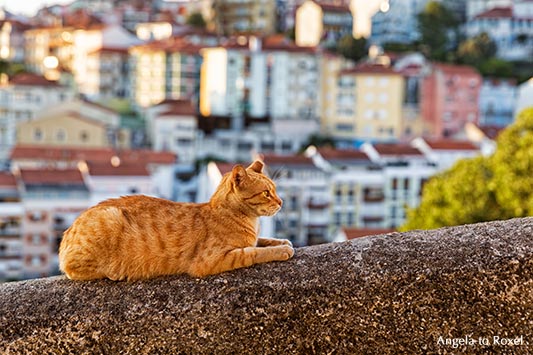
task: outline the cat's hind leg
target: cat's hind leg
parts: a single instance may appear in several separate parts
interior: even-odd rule
[[[64,250],[61,250],[59,259],[60,263],[60,268],[70,280],[89,280],[105,278],[105,275],[99,271],[98,263],[94,259],[82,252],[77,252],[71,248],[66,247]]]

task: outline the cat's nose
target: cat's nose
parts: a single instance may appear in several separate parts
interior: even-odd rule
[[[283,200],[279,198],[276,199],[279,201],[277,201],[280,207],[281,208],[283,204]]]

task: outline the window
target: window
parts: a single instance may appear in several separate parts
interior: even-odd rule
[[[190,146],[192,143],[192,139],[186,138],[178,138],[177,140],[177,144],[181,146]]]
[[[65,141],[66,137],[66,133],[64,129],[61,128],[57,130],[56,137],[57,141],[61,142]]]
[[[42,141],[43,139],[43,133],[41,129],[39,128],[35,128],[34,131],[34,140],[37,141]]]
[[[350,132],[354,130],[354,126],[350,124],[337,124],[336,127],[337,130],[340,131],[345,131]]]
[[[38,222],[43,221],[46,219],[46,215],[44,212],[38,211],[34,211],[36,212],[29,212],[27,216],[29,220],[33,222]]]
[[[342,225],[341,224],[341,213],[339,212],[335,212],[334,215],[334,224],[338,226]]]
[[[83,142],[87,142],[89,139],[89,133],[86,131],[84,130],[80,132],[80,140]]]
[[[384,196],[383,189],[380,187],[368,187],[364,189],[364,201],[367,202],[381,202],[384,200]]]

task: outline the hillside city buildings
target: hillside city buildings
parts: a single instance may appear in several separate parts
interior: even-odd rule
[[[354,22],[358,1],[323,0],[231,1],[147,1],[77,0],[73,4],[49,6],[30,20],[0,10],[0,60],[25,70],[0,74],[0,280],[24,279],[57,273],[57,250],[63,232],[81,211],[105,199],[128,194],[145,194],[183,202],[207,202],[221,179],[237,163],[247,164],[254,159],[262,159],[285,204],[277,216],[261,219],[262,234],[290,239],[297,246],[342,240],[353,237],[395,230],[406,220],[406,209],[419,205],[425,183],[434,175],[452,166],[456,160],[494,152],[494,136],[524,109],[532,106],[533,79],[520,84],[510,79],[482,77],[474,68],[429,61],[421,53],[375,53],[356,63],[327,49],[344,36],[356,33]],[[501,57],[531,59],[532,18],[531,1],[453,1],[453,10],[465,18],[465,35],[472,36],[485,28],[506,28],[495,35]],[[416,13],[426,1],[387,1],[375,16],[370,44],[416,40]],[[184,23],[192,13],[202,13],[207,28],[197,28]],[[278,32],[293,28],[295,41]],[[331,141],[336,147],[319,145],[321,140]]]

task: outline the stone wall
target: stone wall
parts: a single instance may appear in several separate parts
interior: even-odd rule
[[[494,353],[522,354],[533,353],[533,217],[426,231],[417,231],[378,236],[342,243],[300,248],[291,261],[260,265],[203,279],[181,275],[140,282],[114,282],[106,280],[91,282],[74,282],[61,277],[0,284],[0,354],[67,354],[381,354]]]

